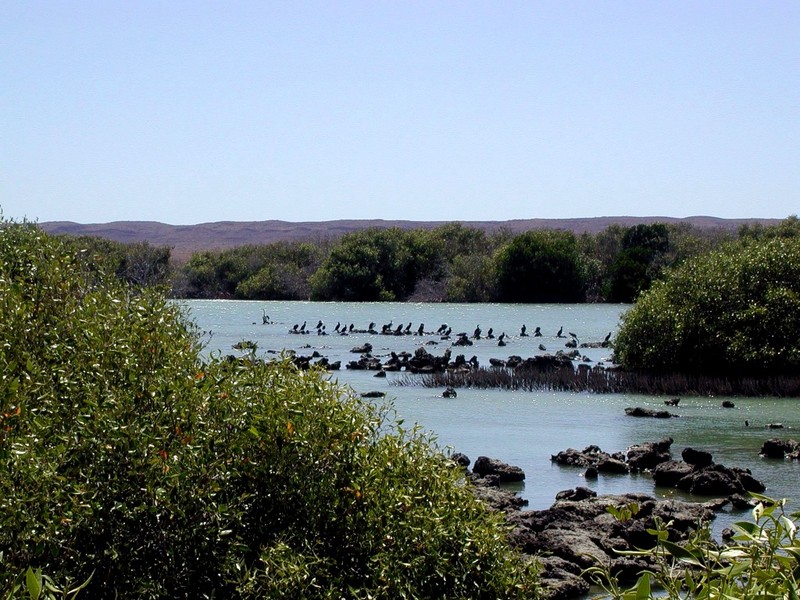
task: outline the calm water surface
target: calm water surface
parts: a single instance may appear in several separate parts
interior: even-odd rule
[[[755,476],[766,483],[768,496],[792,498],[794,510],[800,502],[800,466],[793,463],[758,458],[758,450],[767,438],[799,438],[800,406],[796,400],[734,397],[735,409],[723,409],[719,398],[683,397],[677,412],[681,417],[667,420],[626,417],[623,410],[630,405],[664,409],[663,397],[631,394],[601,395],[587,393],[541,392],[459,389],[456,399],[442,399],[440,389],[396,385],[398,378],[408,378],[403,373],[389,373],[386,379],[374,378],[374,373],[345,370],[346,363],[359,357],[349,350],[370,341],[375,356],[402,351],[412,352],[423,344],[433,355],[441,355],[450,343],[435,335],[388,336],[365,334],[338,335],[333,332],[337,323],[365,330],[372,321],[380,332],[382,324],[410,324],[414,333],[422,322],[430,333],[446,322],[455,333],[494,330],[495,337],[505,331],[509,345],[498,348],[497,340],[479,339],[472,347],[452,348],[453,355],[476,356],[483,365],[492,357],[505,358],[513,354],[525,357],[541,354],[540,343],[551,353],[563,348],[567,339],[555,337],[559,329],[576,334],[581,342],[600,341],[610,332],[616,332],[626,305],[543,305],[262,302],[216,301],[184,301],[192,318],[204,332],[207,353],[236,354],[231,345],[243,340],[256,341],[259,355],[266,357],[287,348],[308,356],[315,350],[333,361],[342,360],[342,369],[331,376],[361,392],[376,390],[385,392],[406,424],[417,423],[435,434],[439,444],[467,454],[472,460],[482,454],[523,467],[528,478],[519,491],[533,510],[549,507],[558,491],[586,484],[601,494],[635,491],[664,497],[678,492],[655,488],[649,475],[602,476],[592,483],[582,479],[580,470],[552,465],[549,456],[570,447],[581,449],[593,443],[610,452],[623,450],[628,446],[669,436],[674,438],[673,453],[677,458],[684,446],[710,451],[717,463],[750,468]],[[611,351],[604,349],[583,350],[593,364],[608,363]],[[715,529],[748,515],[722,515],[718,517]],[[305,322],[310,335],[290,335],[289,329]],[[519,337],[523,323],[530,334],[540,326],[543,337]],[[766,423],[782,422],[786,429],[767,431]],[[321,319],[328,335],[317,335],[315,327]],[[262,325],[262,314],[269,315],[270,324]]]

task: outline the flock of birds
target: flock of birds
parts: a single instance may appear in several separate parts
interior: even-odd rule
[[[361,334],[402,335],[438,335],[445,339],[452,337],[452,329],[447,323],[443,323],[434,331],[426,331],[424,322],[420,324],[414,331],[412,322],[396,325],[391,321],[382,325],[379,331],[375,322],[371,322],[366,329],[357,329],[354,323],[346,324],[337,322],[332,332],[337,335]],[[457,340],[466,340],[497,339],[500,346],[505,345],[505,340],[508,336],[503,332],[496,336],[492,327],[484,333],[479,324],[470,336],[465,331],[455,334]],[[293,324],[288,333],[301,335],[315,333],[319,335],[328,335],[325,323],[320,319],[314,327],[309,327],[307,322]],[[543,337],[541,328],[537,326],[531,334],[527,332],[527,327],[524,323],[520,328],[519,337]],[[556,334],[556,338],[565,338],[570,337],[577,346],[579,341],[577,334],[568,331],[568,336],[564,334],[564,329],[562,325]],[[265,311],[262,317],[262,324],[273,324]],[[603,341],[608,343],[612,335],[610,331]]]

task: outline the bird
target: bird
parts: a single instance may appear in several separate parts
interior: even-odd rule
[[[541,329],[539,326],[537,326],[534,331],[534,337],[540,337],[542,336]]]
[[[526,325],[524,324],[523,324],[520,331],[520,335],[521,337],[525,337],[529,334],[526,333],[527,329]]]
[[[494,339],[493,328],[489,328],[488,332],[487,333],[487,338],[492,339]]]
[[[481,335],[481,331],[482,331],[479,325],[478,325],[474,331],[473,335],[473,339],[480,339]]]
[[[424,334],[424,323],[421,323],[417,331],[417,335],[421,335],[420,336]]]
[[[556,337],[560,338],[565,336],[562,335],[563,330],[563,326],[561,326],[556,335]]]

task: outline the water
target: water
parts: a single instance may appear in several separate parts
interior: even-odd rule
[[[361,392],[384,391],[405,423],[417,423],[435,434],[439,444],[467,454],[472,460],[483,454],[524,468],[527,478],[519,491],[533,510],[550,507],[558,491],[585,484],[600,494],[634,492],[699,500],[675,491],[655,488],[649,475],[601,475],[597,481],[584,481],[580,470],[552,465],[550,456],[570,447],[581,449],[594,443],[607,452],[621,451],[631,445],[672,436],[675,457],[687,446],[711,452],[717,463],[748,468],[767,485],[767,495],[792,498],[794,510],[800,500],[800,464],[759,458],[758,452],[765,439],[800,437],[800,405],[794,399],[734,398],[735,409],[722,409],[720,398],[682,397],[679,408],[667,408],[681,416],[672,420],[626,417],[624,408],[637,405],[664,410],[663,397],[631,394],[598,395],[589,393],[541,392],[459,389],[457,399],[442,399],[440,389],[396,385],[404,373],[389,373],[386,379],[375,378],[373,372],[345,370],[346,363],[359,357],[349,350],[370,341],[377,357],[425,346],[433,355],[441,355],[450,343],[435,335],[384,336],[367,334],[335,335],[336,322],[364,330],[374,321],[379,332],[383,324],[411,324],[414,332],[423,321],[426,331],[434,331],[445,322],[456,332],[472,333],[480,325],[484,336],[491,327],[496,335],[506,332],[508,346],[498,347],[497,340],[481,339],[469,347],[452,348],[453,355],[463,354],[487,365],[490,357],[505,358],[513,354],[525,357],[541,354],[540,343],[551,353],[563,348],[568,338],[556,338],[558,330],[575,333],[581,342],[600,341],[610,332],[615,332],[626,305],[546,305],[258,302],[216,301],[185,301],[192,317],[205,332],[206,353],[237,354],[232,345],[245,339],[258,343],[258,354],[267,358],[286,348],[308,356],[315,350],[333,361],[342,360],[342,369],[331,376]],[[594,364],[609,362],[608,348],[582,350]],[[724,513],[717,518],[715,530],[748,515]],[[310,335],[292,335],[288,330],[305,322]],[[329,335],[317,336],[315,326],[322,319]],[[766,423],[783,422],[784,430],[765,430]],[[532,337],[535,327],[540,327],[543,337]],[[270,324],[261,324],[264,312],[270,317]],[[519,336],[523,323],[530,337]]]

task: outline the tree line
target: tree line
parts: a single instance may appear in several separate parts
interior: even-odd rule
[[[351,233],[334,240],[310,242],[285,242],[195,253],[173,276],[174,295],[186,298],[228,298],[264,300],[495,302],[631,302],[669,267],[715,248],[737,235],[719,230],[698,229],[684,224],[614,225],[596,234],[577,234],[559,230],[534,230],[518,234],[505,230],[490,232],[454,222],[431,229],[370,228]]]
[[[794,215],[772,227],[745,225],[737,232],[699,228],[686,224],[613,225],[598,233],[577,235],[564,230],[534,230],[516,234],[506,230],[491,232],[453,222],[431,229],[371,228],[349,233],[339,238],[239,246],[231,249],[195,252],[184,265],[171,264],[169,247],[144,243],[126,244],[98,238],[65,236],[66,241],[81,249],[83,260],[133,285],[164,285],[175,298],[222,298],[260,300],[495,302],[543,303],[562,302],[599,302],[630,303],[672,269],[693,258],[718,250],[733,242],[797,236],[800,224]]]

